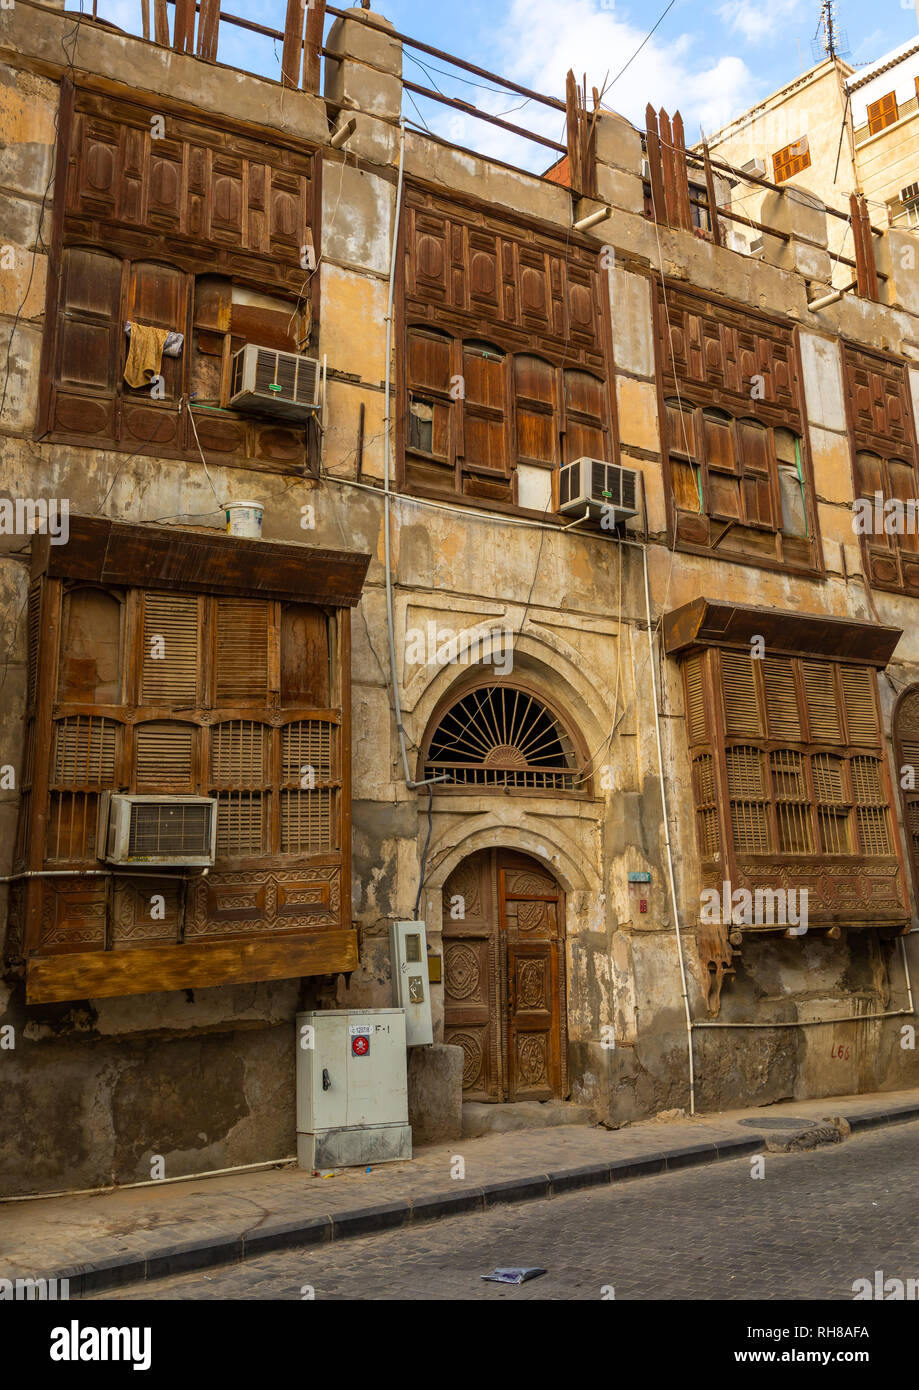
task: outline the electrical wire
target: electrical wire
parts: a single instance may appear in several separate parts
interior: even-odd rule
[[[670,0],[667,6],[642,42],[609,85],[611,88],[625,72],[653,35],[664,19],[676,2],[676,0]]]
[[[428,784],[427,832],[421,858],[418,889],[414,909],[414,919],[417,921],[424,884],[426,876],[427,858],[432,831],[432,818],[433,786]]]

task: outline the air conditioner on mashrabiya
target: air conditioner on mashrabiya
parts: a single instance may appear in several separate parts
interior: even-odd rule
[[[215,861],[217,799],[200,796],[163,796],[104,793],[100,799],[98,835],[99,857],[112,864],[144,866],[187,867],[210,867]]]
[[[584,456],[559,468],[559,511],[563,514],[582,517],[588,515],[594,519],[611,518],[613,525],[637,514],[637,471],[604,461]]]
[[[233,356],[229,407],[297,421],[305,420],[318,411],[321,399],[321,363],[316,359],[296,353],[272,349],[249,343]]]

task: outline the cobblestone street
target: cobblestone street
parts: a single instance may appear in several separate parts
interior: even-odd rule
[[[881,1130],[806,1154],[769,1154],[543,1200],[306,1250],[282,1252],[209,1273],[168,1280],[110,1297],[172,1299],[302,1299],[312,1288],[316,1299],[460,1300],[464,1299],[587,1300],[613,1297],[617,1300],[670,1299],[853,1300],[853,1281],[883,1270],[885,1278],[919,1278],[919,1239],[915,1219],[919,1121]],[[518,1288],[485,1283],[479,1277],[497,1266],[542,1265],[548,1273]],[[761,1180],[751,1177],[761,1160],[766,1165]]]

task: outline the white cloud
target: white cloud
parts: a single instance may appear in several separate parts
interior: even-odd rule
[[[490,52],[477,60],[536,91],[562,98],[569,67],[581,82],[586,71],[588,88],[614,82],[602,103],[644,128],[646,103],[682,113],[688,143],[699,139],[700,126],[713,131],[755,102],[763,92],[740,56],[715,57],[685,32],[664,38],[660,31],[651,37],[621,76],[617,76],[648,35],[643,19],[633,24],[620,9],[604,9],[600,0],[511,0],[504,19],[489,36]],[[457,143],[532,170],[543,170],[557,158],[550,152],[464,116],[432,116],[425,109],[425,117],[437,132]],[[485,111],[507,114],[507,120],[564,143],[564,115],[534,102],[510,112],[524,98],[467,90],[462,94]]]
[[[800,9],[800,0],[766,0],[729,0],[715,12],[729,28],[739,33],[750,43],[759,43],[768,38],[785,37],[780,23],[781,19],[791,19]]]

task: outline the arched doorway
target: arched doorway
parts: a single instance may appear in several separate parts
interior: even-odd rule
[[[457,866],[443,887],[445,1042],[464,1048],[463,1097],[468,1101],[541,1100],[564,1098],[568,1091],[564,925],[564,894],[553,877],[540,862],[512,850],[490,849],[474,853]]]

